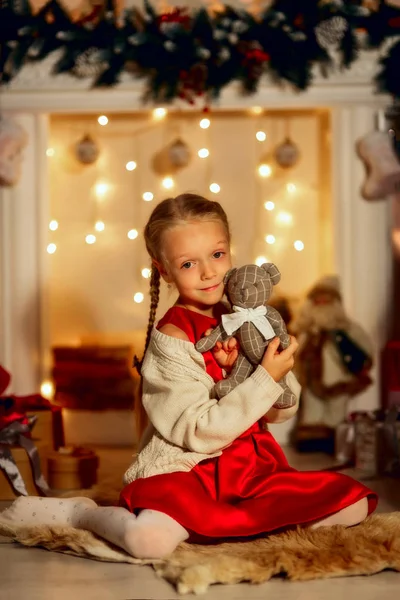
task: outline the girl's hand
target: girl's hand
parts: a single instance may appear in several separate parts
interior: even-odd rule
[[[238,356],[239,348],[239,343],[235,337],[231,337],[223,342],[217,342],[212,351],[218,365],[222,368],[228,373],[231,371],[234,364]],[[205,333],[206,336],[210,335],[213,329],[208,329]]]
[[[284,350],[278,353],[278,349],[280,342],[280,338],[276,337],[270,342],[265,352],[260,365],[267,371],[276,382],[278,382],[293,368],[294,362],[294,355],[298,347],[298,341],[292,336],[290,336],[291,340],[290,345]]]

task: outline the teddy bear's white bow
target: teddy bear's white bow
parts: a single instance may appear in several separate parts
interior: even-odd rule
[[[260,306],[254,309],[252,308],[244,308],[234,305],[233,308],[233,313],[222,315],[222,325],[225,331],[228,335],[232,335],[235,332],[246,322],[251,322],[259,330],[266,340],[273,338],[276,335],[270,323],[266,317],[267,309],[265,306]]]

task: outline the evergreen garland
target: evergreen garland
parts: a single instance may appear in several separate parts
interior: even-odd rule
[[[112,0],[106,0],[104,8],[96,7],[91,15],[74,22],[56,0],[51,0],[35,15],[28,0],[0,0],[0,38],[2,45],[0,56],[0,85],[4,87],[11,82],[23,66],[43,59],[57,49],[61,53],[54,66],[54,74],[67,73],[75,77],[90,77],[94,88],[117,85],[123,72],[144,80],[144,101],[171,101],[178,97],[193,103],[197,96],[205,96],[208,102],[217,98],[224,87],[234,81],[240,82],[242,91],[249,94],[256,93],[261,78],[267,73],[278,84],[288,83],[296,90],[305,90],[312,84],[313,66],[317,64],[323,76],[328,77],[335,68],[331,50],[339,56],[341,68],[349,68],[357,58],[360,49],[386,48],[375,83],[377,91],[389,93],[400,99],[400,10],[382,0],[377,0],[372,10],[361,0],[277,0],[256,19],[247,11],[225,6],[222,12],[210,14],[203,8],[191,13],[180,7],[158,15],[149,1],[145,0],[143,10],[127,9],[117,17]]]

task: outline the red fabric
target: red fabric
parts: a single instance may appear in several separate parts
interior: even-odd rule
[[[220,318],[227,310],[220,304],[221,308],[217,310],[218,318],[212,318],[190,310],[180,307],[171,307],[157,325],[158,330],[166,324],[171,324],[181,329],[188,337],[192,343],[196,343],[204,334],[208,329],[216,327],[219,322]],[[203,354],[207,373],[217,382],[223,378],[222,370],[216,361],[212,352],[208,351]]]
[[[298,471],[290,467],[282,450],[271,434],[263,429],[260,423],[255,423],[217,457],[203,461],[189,472],[178,472],[139,479],[126,486],[121,492],[120,504],[132,512],[145,508],[161,511],[171,516],[190,532],[190,541],[203,543],[214,542],[218,539],[245,537],[270,532],[287,526],[305,523],[323,518],[367,497],[369,514],[375,510],[378,496],[368,488],[345,475],[329,471]],[[187,326],[188,320],[201,328],[205,326],[204,317],[191,311],[189,316],[173,307],[162,321],[164,325],[168,314],[176,325],[176,318],[182,314],[182,329]]]
[[[5,391],[9,384],[11,380],[11,376],[0,364],[0,394],[1,394]]]

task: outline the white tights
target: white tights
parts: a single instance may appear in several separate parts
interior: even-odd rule
[[[28,526],[51,525],[70,526],[88,530],[104,538],[136,558],[162,558],[172,553],[179,543],[187,539],[189,534],[179,523],[164,513],[147,509],[142,510],[137,517],[124,508],[120,507],[99,507],[93,500],[86,498],[43,498],[31,496],[25,497],[21,496],[7,509],[0,514],[0,522]]]
[[[86,498],[45,498],[29,496],[16,499],[9,508],[0,513],[0,522],[27,526],[52,525],[70,526],[88,530],[104,538],[136,558],[162,558],[172,553],[179,543],[187,539],[189,534],[178,522],[162,512],[146,509],[142,510],[137,517],[123,507],[99,507],[93,500]],[[364,498],[352,505],[328,517],[307,525],[313,528],[336,525],[352,526],[359,523],[366,518],[368,511],[368,500]]]

